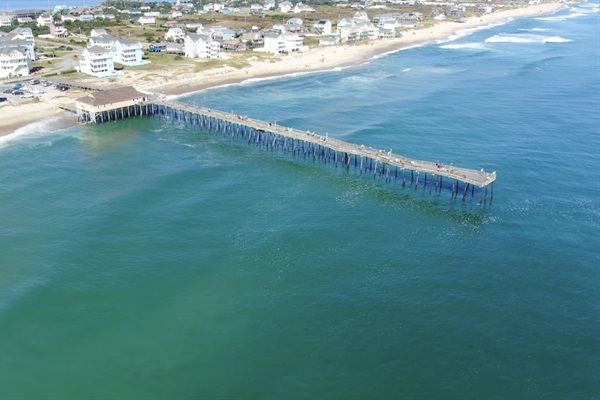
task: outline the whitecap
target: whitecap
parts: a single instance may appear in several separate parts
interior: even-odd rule
[[[549,36],[530,34],[498,34],[486,39],[485,42],[488,43],[557,43],[570,42],[571,40],[567,39],[557,36]]]
[[[577,13],[573,13],[568,15],[559,16],[541,17],[536,18],[537,20],[544,21],[549,21],[553,22],[558,21],[564,21],[569,19],[576,18],[584,16],[586,16],[586,13],[578,12]]]
[[[440,48],[444,49],[459,50],[465,49],[470,50],[488,50],[488,48],[482,43],[478,43],[474,42],[474,43],[449,44],[448,44],[440,46]]]

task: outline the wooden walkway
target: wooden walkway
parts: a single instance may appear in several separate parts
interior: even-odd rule
[[[312,132],[282,126],[259,120],[228,113],[222,111],[195,106],[171,100],[153,99],[150,101],[156,105],[178,110],[184,113],[194,114],[252,128],[256,130],[282,136],[290,139],[297,140],[330,149],[335,152],[336,160],[338,152],[348,156],[343,158],[350,164],[350,154],[365,160],[371,159],[382,166],[387,166],[389,175],[391,166],[404,170],[409,170],[419,173],[429,174],[436,177],[444,177],[482,188],[494,182],[496,178],[496,173],[459,167],[456,166],[411,158],[401,155],[361,145],[352,144],[344,141]]]

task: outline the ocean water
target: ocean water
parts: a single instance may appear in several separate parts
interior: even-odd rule
[[[474,200],[451,199],[449,192],[436,195],[292,157],[150,117],[56,131],[46,121],[0,142],[0,250],[0,399],[317,399],[600,399],[600,70],[598,4],[571,5],[556,14],[513,21],[378,58],[353,68],[211,89],[181,100],[239,113],[416,157],[498,172],[493,202],[480,205]]]

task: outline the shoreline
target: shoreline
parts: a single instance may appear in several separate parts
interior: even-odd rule
[[[230,67],[221,67],[203,71],[199,73],[178,75],[173,80],[150,85],[140,72],[133,70],[118,78],[114,86],[134,85],[140,91],[160,93],[169,97],[182,97],[208,89],[238,84],[250,84],[257,81],[271,79],[281,79],[300,74],[324,73],[347,68],[359,67],[371,60],[401,51],[434,43],[450,42],[479,30],[487,29],[507,23],[514,19],[554,13],[571,4],[556,2],[498,11],[480,16],[468,18],[465,22],[441,21],[428,28],[405,30],[400,38],[380,40],[313,48],[305,52],[286,55],[277,60],[261,61],[252,61],[249,66],[237,69]],[[39,121],[53,117],[62,112],[61,106],[72,106],[73,99],[84,96],[86,92],[72,89],[67,96],[42,95],[41,102],[18,105],[5,105],[1,107],[0,137],[10,136],[18,130]],[[92,80],[93,83],[107,85],[102,79]],[[189,82],[181,85],[181,81]]]
[[[468,18],[465,22],[441,21],[431,27],[404,31],[401,38],[371,41],[347,45],[341,44],[335,46],[314,48],[304,53],[291,54],[276,63],[264,62],[257,62],[248,67],[231,71],[226,74],[211,70],[200,73],[195,77],[186,77],[189,83],[182,85],[171,83],[146,88],[168,96],[184,97],[203,90],[259,80],[282,78],[300,73],[322,73],[344,68],[357,67],[367,62],[387,55],[436,42],[449,42],[477,31],[492,28],[509,22],[514,19],[555,13],[569,4],[556,2],[499,11],[481,16]],[[463,36],[459,33],[463,31],[468,31]]]

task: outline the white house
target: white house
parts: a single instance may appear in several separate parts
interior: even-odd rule
[[[321,35],[331,35],[332,31],[332,26],[331,21],[327,20],[320,20],[313,24],[311,31],[316,34]]]
[[[114,70],[114,56],[113,52],[102,47],[98,46],[92,46],[84,49],[80,57],[79,71],[86,74],[98,77],[107,77],[122,74],[122,72]]]
[[[191,58],[206,58],[208,59],[219,58],[220,52],[220,46],[219,42],[213,39],[212,35],[206,34],[189,34],[185,37],[184,44],[185,56]]]
[[[323,37],[319,39],[319,45],[322,46],[327,46],[334,45],[338,43],[339,43],[339,37]]]
[[[250,9],[250,13],[253,14],[262,14],[264,10],[264,6],[260,4],[258,4],[254,3],[256,4],[251,4]]]
[[[303,38],[295,33],[287,32],[282,34],[272,33],[266,34],[264,37],[264,47],[265,51],[275,54],[279,54],[289,52],[298,51],[303,45]]]
[[[275,0],[264,0],[263,5],[263,7],[264,11],[268,11],[274,9],[275,7]]]
[[[285,52],[285,42],[282,34],[273,33],[269,33],[264,36],[264,50],[269,53],[278,54]]]
[[[90,37],[88,47],[97,46],[105,48],[107,50],[114,50],[116,46],[116,41],[119,39],[109,34],[101,34],[101,35]]]
[[[172,18],[175,19],[181,18],[183,15],[184,14],[180,11],[173,11],[171,15]]]
[[[184,40],[186,34],[184,30],[180,28],[170,28],[166,34],[165,35],[165,40],[170,41]]]
[[[141,25],[146,25],[155,24],[156,22],[156,17],[142,16],[140,18],[139,16],[138,23]]]
[[[146,12],[145,11],[144,16],[149,17],[153,17],[157,18],[160,17],[160,12],[158,11],[154,11],[150,12]]]
[[[283,1],[283,2],[279,4],[279,6],[280,12],[284,13],[288,13],[291,12],[291,11],[294,6],[290,1]]]
[[[143,55],[143,47],[141,42],[136,40],[128,39],[118,39],[115,43],[115,50],[114,48],[115,57],[114,61],[121,64],[129,66],[138,66],[148,64],[151,62],[142,59]]]
[[[0,78],[8,78],[18,76],[24,76],[29,75],[32,65],[27,49],[20,47],[2,47],[2,43],[0,43]]]
[[[39,27],[48,26],[52,25],[53,21],[53,19],[51,15],[47,14],[41,14],[37,19],[37,26]]]
[[[12,24],[12,17],[8,15],[0,15],[0,27],[9,26],[13,25]]]
[[[289,52],[298,51],[303,47],[303,42],[304,38],[295,33],[289,32],[283,33],[284,39],[285,51]]]
[[[106,35],[108,34],[106,30],[103,28],[93,28],[90,32],[90,37],[97,37],[102,35]]]
[[[292,11],[295,13],[308,13],[306,12],[313,13],[317,11],[313,8],[300,2],[294,6],[294,7]]]
[[[73,22],[77,20],[77,17],[76,17],[72,15],[61,15],[60,18],[61,18],[61,22],[63,22],[63,23],[68,21]]]

